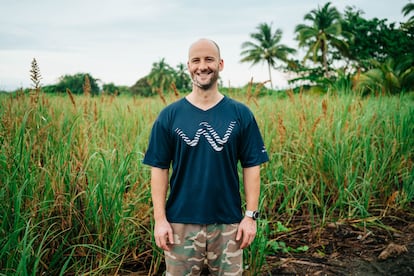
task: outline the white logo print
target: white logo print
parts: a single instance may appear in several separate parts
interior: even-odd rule
[[[223,145],[227,142],[237,122],[231,121],[225,133],[223,139],[219,136],[212,126],[211,126],[206,122],[202,122],[198,125],[202,126],[196,132],[194,139],[192,140],[179,128],[175,129],[175,131],[184,141],[188,145],[193,147],[197,145],[202,134],[215,151],[220,151],[223,149]]]

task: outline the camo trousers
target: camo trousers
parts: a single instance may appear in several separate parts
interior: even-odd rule
[[[243,253],[240,247],[240,243],[235,240],[238,227],[238,224],[212,224],[208,225],[182,224],[172,223],[174,238],[174,244],[169,251],[165,251],[166,271],[167,276],[199,275],[206,264],[211,275],[242,275],[242,261]]]

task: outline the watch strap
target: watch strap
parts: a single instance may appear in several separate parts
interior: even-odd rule
[[[257,210],[253,211],[249,210],[246,210],[245,215],[246,216],[251,218],[255,220],[257,220],[259,217],[259,212]]]

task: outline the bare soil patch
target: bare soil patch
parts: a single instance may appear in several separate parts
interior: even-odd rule
[[[403,276],[414,275],[414,207],[407,211],[388,211],[366,220],[349,220],[336,223],[328,223],[325,227],[316,229],[312,227],[309,218],[305,216],[296,217],[294,221],[289,224],[291,231],[281,234],[275,238],[286,243],[289,247],[296,248],[307,245],[310,249],[301,253],[282,253],[267,257],[266,264],[261,275],[302,276],[317,276],[321,275],[332,276],[350,275],[357,276]],[[124,274],[132,276],[149,275],[145,270],[134,270],[135,272]],[[157,275],[163,275],[163,271],[159,271]],[[201,275],[208,275],[207,272]]]
[[[399,211],[376,217],[369,220],[351,220],[338,223],[330,223],[322,229],[312,229],[304,224],[305,218],[297,218],[297,227],[279,238],[293,248],[305,245],[310,246],[309,250],[303,253],[279,254],[268,257],[265,275],[354,275],[361,276],[396,275],[400,276],[409,275],[414,275],[414,212],[410,211],[403,212]]]

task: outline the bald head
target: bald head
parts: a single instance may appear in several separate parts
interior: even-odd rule
[[[216,48],[215,49],[218,59],[220,59],[220,49],[217,43],[214,41],[210,39],[203,38],[198,40],[192,44],[191,45],[189,49],[189,59],[192,51],[196,49],[204,48],[208,47],[212,48]]]

